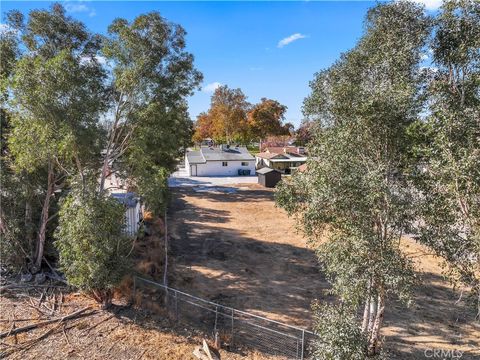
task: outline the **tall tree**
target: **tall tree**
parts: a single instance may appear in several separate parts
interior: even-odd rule
[[[435,23],[435,35],[431,45],[433,52],[434,75],[428,87],[429,103],[428,115],[425,122],[420,123],[420,128],[424,129],[423,137],[424,141],[418,147],[422,171],[416,173],[417,186],[421,192],[421,201],[422,219],[419,223],[420,240],[432,248],[440,256],[447,260],[450,279],[470,287],[476,303],[476,316],[480,319],[480,125],[480,2],[466,0],[466,1],[446,1]]]
[[[284,135],[288,130],[284,128],[282,123],[285,118],[285,114],[288,108],[277,101],[265,98],[262,98],[260,103],[254,105],[248,113],[248,126],[253,138],[259,140],[263,140],[269,135]]]
[[[225,140],[228,144],[235,140],[244,140],[248,136],[247,115],[250,105],[247,101],[247,98],[239,88],[235,89],[231,89],[226,85],[217,88],[211,98],[211,106],[208,113],[212,120],[214,130],[213,130],[215,139],[220,140]]]
[[[39,269],[43,259],[48,223],[52,218],[50,211],[52,205],[51,200],[65,178],[76,167],[81,174],[82,162],[95,161],[95,149],[99,149],[99,142],[97,121],[99,113],[103,108],[103,84],[104,74],[95,56],[99,48],[99,39],[88,32],[83,24],[66,16],[64,7],[55,3],[50,11],[36,10],[30,12],[27,23],[23,26],[23,16],[16,11],[9,14],[10,26],[21,34],[23,52],[15,67],[13,79],[10,86],[12,114],[11,129],[8,140],[8,144],[16,171],[30,173],[42,168],[45,172],[46,184],[42,192],[43,202],[37,233],[37,239],[33,267]]]
[[[212,118],[210,117],[208,113],[202,112],[197,117],[195,124],[195,131],[193,137],[193,142],[200,143],[204,139],[209,138],[213,138],[214,131]]]
[[[124,219],[124,208],[109,197],[105,187],[105,178],[113,172],[127,180],[130,188],[141,196],[149,209],[157,215],[163,212],[166,204],[167,188],[167,178],[192,135],[192,125],[188,115],[185,98],[200,81],[201,76],[193,67],[193,56],[185,51],[184,30],[179,26],[170,23],[154,12],[136,18],[130,23],[122,19],[116,19],[109,28],[109,36],[105,41],[102,51],[109,66],[108,107],[105,114],[106,142],[102,155],[100,181],[85,181],[83,186],[74,185],[61,207],[59,226],[56,232],[56,245],[60,254],[60,262],[69,282],[88,292],[105,307],[109,306],[112,296],[112,290],[120,281],[128,268],[128,241],[122,234]]]
[[[377,356],[381,351],[380,334],[388,297],[397,296],[408,302],[411,287],[415,280],[412,264],[401,250],[399,240],[409,229],[414,217],[411,189],[406,180],[406,160],[409,143],[407,130],[421,107],[421,79],[419,66],[421,51],[428,37],[429,22],[420,6],[408,2],[396,2],[374,6],[367,14],[364,34],[354,49],[343,55],[339,61],[330,68],[319,73],[311,84],[312,93],[305,101],[304,111],[306,116],[317,121],[318,129],[309,145],[310,158],[307,171],[295,174],[290,182],[283,183],[277,193],[277,202],[291,214],[295,214],[301,228],[318,246],[319,259],[342,306],[319,309],[326,317],[336,317],[346,327],[345,318],[355,319],[359,308],[363,309],[363,318],[351,324],[348,328],[352,335],[344,339],[333,339],[329,334],[336,331],[325,327],[334,326],[335,321],[317,322],[319,333],[326,335],[318,341],[319,359],[360,359]],[[345,347],[345,339],[351,339],[351,343]]]
[[[314,128],[315,124],[313,121],[309,121],[308,119],[304,119],[301,123],[299,127],[296,132],[296,137],[295,144],[304,146],[308,144],[312,138],[312,136],[314,132]]]
[[[108,139],[104,155],[100,179],[100,191],[104,191],[105,179],[113,170],[128,177],[139,193],[154,210],[161,210],[159,202],[165,195],[167,177],[185,146],[191,140],[192,124],[186,110],[185,97],[192,94],[193,89],[199,85],[202,75],[193,67],[193,56],[185,50],[185,31],[181,26],[167,22],[157,11],[136,17],[131,23],[124,19],[116,19],[109,27],[103,53],[111,67],[110,88],[108,120],[105,124],[108,132]]]

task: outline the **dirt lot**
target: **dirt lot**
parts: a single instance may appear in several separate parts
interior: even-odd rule
[[[324,293],[328,286],[318,266],[313,250],[308,247],[304,238],[295,231],[293,220],[287,217],[284,211],[275,207],[272,191],[252,184],[244,184],[224,191],[220,188],[207,189],[191,187],[176,188],[173,192],[173,198],[169,213],[169,224],[173,262],[172,285],[202,297],[230,306],[289,323],[307,327],[311,327],[310,305],[313,300],[326,301],[332,300]],[[425,359],[425,349],[451,349],[463,351],[462,359],[480,359],[480,325],[474,322],[471,310],[467,309],[463,300],[456,302],[459,296],[442,277],[438,260],[426,254],[423,248],[411,240],[405,240],[405,250],[418,261],[418,273],[424,284],[415,292],[415,304],[408,309],[394,302],[387,311],[384,333],[391,358],[408,359]]]

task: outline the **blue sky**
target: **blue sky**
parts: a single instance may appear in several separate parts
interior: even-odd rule
[[[314,73],[332,64],[341,53],[351,48],[362,34],[364,17],[369,7],[375,5],[375,1],[337,1],[243,2],[239,1],[191,2],[182,1],[172,2],[150,1],[62,1],[70,15],[84,22],[92,32],[104,33],[114,18],[121,17],[130,20],[140,14],[151,11],[159,11],[161,15],[171,21],[182,25],[187,31],[187,48],[195,57],[195,65],[204,75],[202,89],[189,99],[189,111],[193,120],[200,112],[208,109],[213,90],[217,84],[224,84],[234,88],[240,87],[253,104],[264,97],[277,100],[288,107],[286,120],[297,126],[302,119],[301,108],[303,100],[309,93],[309,81],[313,79]],[[47,8],[52,2],[36,1],[1,1],[2,18],[7,10],[16,9],[26,13],[32,9]],[[436,8],[440,0],[421,0],[430,8]]]

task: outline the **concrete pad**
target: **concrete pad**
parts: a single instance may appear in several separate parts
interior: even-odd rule
[[[258,183],[258,178],[256,175],[252,176],[219,177],[208,177],[188,176],[187,172],[185,168],[180,168],[172,174],[168,180],[169,187],[202,187],[200,188],[210,187],[230,185],[243,184],[254,184]]]

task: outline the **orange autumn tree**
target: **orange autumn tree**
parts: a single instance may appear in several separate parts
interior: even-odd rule
[[[208,113],[202,112],[197,116],[197,120],[195,124],[195,129],[192,140],[196,143],[200,143],[204,139],[209,138],[213,138],[213,128],[212,117]]]
[[[256,104],[249,112],[247,121],[252,138],[258,140],[263,140],[270,135],[288,135],[291,124],[282,124],[283,120],[284,120],[287,107],[272,99],[262,98],[260,103]]]
[[[210,138],[214,139],[218,143],[230,143],[234,142],[241,143],[248,143],[252,140],[263,140],[268,136],[289,135],[293,128],[293,124],[287,123],[283,124],[287,107],[272,99],[262,98],[260,102],[252,107],[241,89],[231,89],[225,85],[217,88],[212,96],[209,110],[198,115],[195,127],[195,132],[193,136],[193,142],[200,143],[203,139]]]

